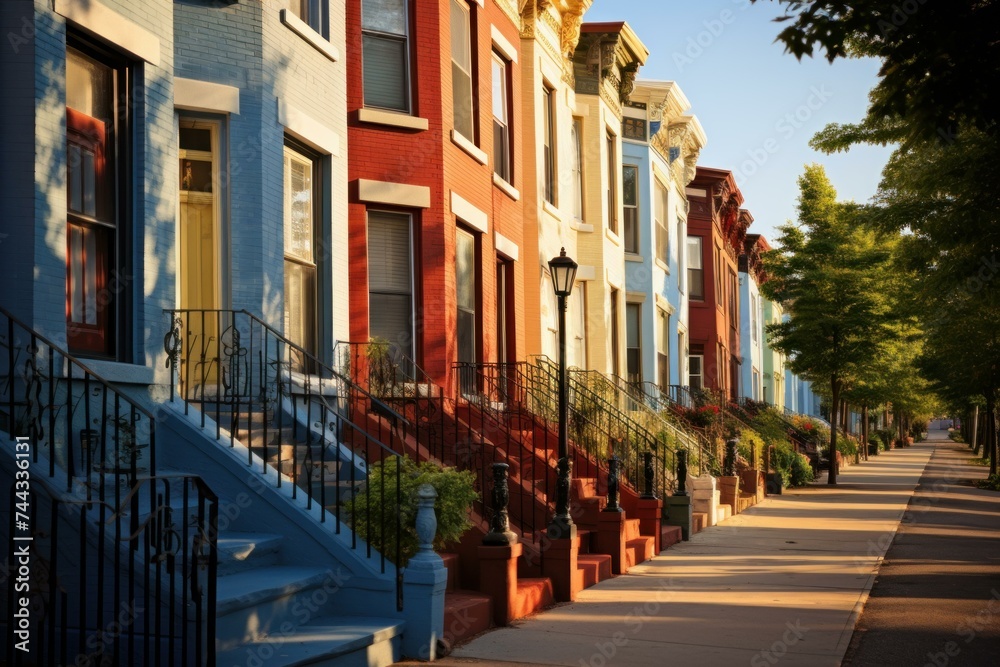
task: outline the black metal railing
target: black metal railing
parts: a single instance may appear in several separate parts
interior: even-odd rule
[[[231,447],[244,446],[247,466],[275,488],[287,487],[293,500],[304,492],[307,511],[318,510],[318,521],[324,525],[331,519],[333,533],[339,535],[349,526],[348,546],[376,562],[383,574],[392,568],[397,579],[397,607],[402,605],[401,518],[395,507],[400,496],[402,465],[397,444],[405,440],[408,420],[380,398],[246,310],[212,310],[186,309],[165,311],[171,320],[164,342],[171,371],[170,393],[183,399],[186,411],[198,409],[202,426],[214,431],[215,439]],[[363,490],[364,503],[350,503]]]
[[[218,499],[198,476],[156,474],[156,420],[153,414],[123,394],[81,362],[0,307],[0,429],[6,433],[5,474],[11,479],[0,537],[6,552],[3,624],[12,630],[24,591],[14,584],[26,584],[32,609],[32,640],[41,653],[31,653],[31,664],[78,664],[81,655],[87,664],[214,664],[215,575]],[[24,664],[25,654],[16,650],[8,632],[6,664]],[[122,624],[120,602],[140,611]],[[23,557],[29,561],[29,580],[17,582]]]
[[[7,630],[6,665],[214,665],[217,550],[218,499],[198,476],[178,474],[138,477],[118,506],[96,499],[72,498],[55,490],[46,478],[33,479],[30,501],[22,500],[12,483],[10,520],[0,524],[0,541],[9,545],[6,554],[9,571],[2,609]],[[27,501],[30,506],[25,514],[16,509]]]
[[[418,461],[428,460],[475,474],[479,499],[474,503],[473,514],[485,530],[490,526],[494,509],[484,500],[490,497],[494,463],[507,463],[510,467],[510,519],[512,527],[524,538],[536,540],[545,523],[545,491],[537,478],[536,447],[522,428],[512,428],[515,419],[522,424],[532,419],[532,415],[483,409],[487,394],[493,406],[506,400],[495,375],[465,368],[462,364],[456,367],[457,387],[466,385],[481,388],[472,393],[447,391],[395,345],[386,341],[337,343],[334,352],[334,368],[406,418],[408,441],[393,443],[406,449],[398,449]],[[516,402],[506,401],[505,405],[514,406]]]

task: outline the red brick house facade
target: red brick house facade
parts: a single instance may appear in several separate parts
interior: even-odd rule
[[[506,361],[523,357],[523,272],[520,268],[522,160],[518,14],[516,0],[408,0],[384,1],[348,0],[347,7],[349,202],[351,340],[364,342],[377,335],[396,344],[442,386],[452,387],[452,366],[457,361]]]
[[[735,399],[740,391],[741,358],[738,259],[743,250],[746,233],[752,218],[741,206],[744,200],[731,171],[698,167],[696,175],[686,190],[691,209],[688,218],[688,267],[691,296],[689,304],[690,336],[689,368],[692,386],[721,392]],[[700,257],[700,268],[695,265]]]

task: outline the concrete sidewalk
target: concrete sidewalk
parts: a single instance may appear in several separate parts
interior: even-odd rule
[[[580,593],[575,603],[562,605],[510,627],[489,632],[459,648],[440,665],[521,663],[525,664],[591,666],[618,665],[771,665],[787,657],[787,665],[838,665],[844,655],[879,566],[935,445],[925,442],[906,449],[889,451],[865,463],[844,469],[837,488],[819,484],[772,497],[757,506],[666,551],[623,576],[610,579]]]

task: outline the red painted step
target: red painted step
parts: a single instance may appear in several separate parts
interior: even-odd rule
[[[630,568],[652,558],[655,543],[655,539],[651,536],[644,536],[638,538],[626,541],[626,548],[625,552],[626,560],[626,566]]]
[[[661,545],[662,549],[666,549],[669,547],[682,541],[682,529],[678,526],[667,525],[663,524],[661,527]]]
[[[488,596],[470,591],[460,590],[446,591],[445,598],[444,623],[444,640],[453,647],[465,640],[486,630],[492,626],[492,599]]]
[[[519,578],[516,597],[513,603],[513,610],[515,618],[521,618],[542,610],[554,604],[554,595],[551,580],[547,578]]]
[[[606,554],[584,554],[580,553],[577,559],[578,567],[583,573],[583,584],[584,588],[588,588],[612,576],[612,559],[610,555]]]

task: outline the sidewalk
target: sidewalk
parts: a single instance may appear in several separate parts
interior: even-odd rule
[[[881,454],[866,463],[844,469],[836,488],[820,484],[769,498],[761,504],[670,549],[623,576],[610,579],[580,593],[576,602],[559,606],[509,628],[494,630],[457,649],[442,665],[513,663],[602,667],[606,665],[773,665],[787,655],[789,665],[840,665],[882,558],[937,442]]]
[[[968,480],[985,478],[989,468],[968,463],[974,457],[968,445],[946,441],[937,447],[883,563],[845,659],[844,665],[902,664],[943,666],[996,665],[1000,659],[1000,494],[970,486]]]

